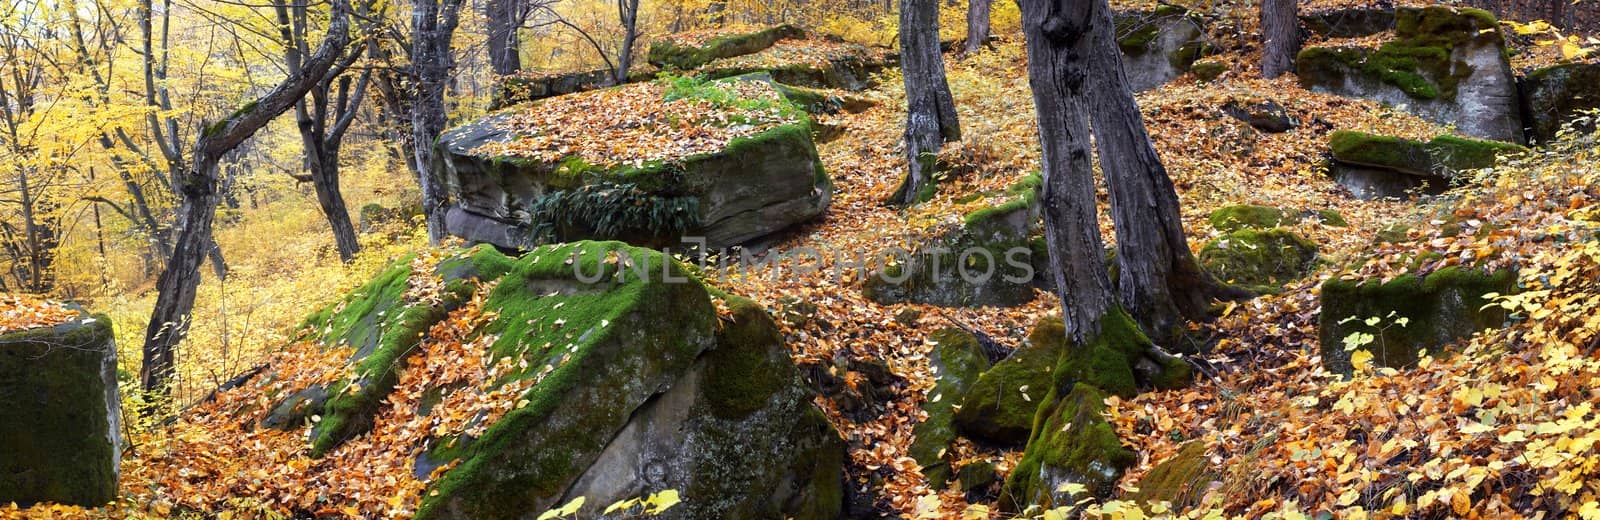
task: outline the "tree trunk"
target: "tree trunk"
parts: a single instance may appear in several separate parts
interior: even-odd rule
[[[1263,0],[1260,12],[1264,52],[1261,67],[1262,77],[1271,79],[1294,70],[1294,60],[1300,46],[1299,23],[1297,11],[1297,0]]]
[[[360,248],[356,232],[351,220],[339,186],[339,176],[338,151],[336,146],[333,150],[324,150],[321,155],[334,160],[323,161],[311,167],[312,182],[320,207],[331,229],[341,260],[347,263],[354,259]]]
[[[523,17],[523,8],[524,0],[486,0],[485,7],[488,28],[487,43],[487,51],[491,67],[494,73],[501,76],[515,74],[520,70],[520,43],[519,30]]]
[[[974,53],[986,46],[990,36],[990,12],[991,0],[969,0],[969,8],[967,14],[967,39],[965,49],[967,53]]]
[[[633,56],[633,50],[637,36],[637,13],[639,5],[639,0],[617,0],[617,5],[619,16],[619,20],[624,29],[624,37],[619,54],[615,76],[616,84],[626,83]]]
[[[1087,71],[1083,57],[1094,50],[1086,38],[1090,11],[1087,1],[1021,0],[1028,57],[1027,68],[1038,118],[1043,182],[1041,201],[1050,266],[1062,304],[1064,325],[1069,344],[1085,345],[1098,336],[1102,319],[1116,303],[1105,266],[1095,204],[1095,183],[1090,158],[1090,135],[1084,103]]]
[[[1222,286],[1199,266],[1188,245],[1175,188],[1148,135],[1125,73],[1114,33],[1114,24],[1106,0],[1092,0],[1095,10],[1089,35],[1092,48],[1087,52],[1089,92],[1096,93],[1087,102],[1100,161],[1110,195],[1117,245],[1119,270],[1118,291],[1122,305],[1157,345],[1172,346],[1183,328],[1184,317],[1196,321],[1205,320],[1210,300],[1222,292]]]
[[[931,194],[936,154],[944,142],[960,141],[960,130],[953,100],[946,77],[938,36],[938,0],[902,0],[900,20],[901,60],[907,104],[907,122],[905,132],[906,176],[892,199],[895,203],[909,205],[926,199]]]
[[[412,32],[413,46],[411,65],[416,75],[416,97],[412,112],[412,141],[428,234],[431,242],[438,243],[444,236],[444,205],[446,194],[439,180],[433,144],[448,124],[444,93],[454,67],[451,44],[459,19],[460,0],[413,0]]]
[[[173,253],[157,280],[158,295],[146,333],[140,382],[145,390],[159,393],[167,390],[173,372],[175,348],[185,337],[200,278],[199,266],[213,251],[212,227],[220,196],[217,167],[221,157],[291,107],[327,73],[349,42],[348,5],[344,0],[336,0],[332,3],[326,37],[298,74],[292,74],[266,94],[219,122],[205,127],[196,141],[188,169],[175,185],[181,200],[177,215],[178,234]]]

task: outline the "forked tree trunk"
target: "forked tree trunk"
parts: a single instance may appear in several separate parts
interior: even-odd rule
[[[216,208],[221,199],[217,169],[222,156],[291,107],[329,71],[349,41],[348,4],[343,0],[333,0],[326,36],[316,52],[306,61],[301,73],[292,75],[245,108],[202,130],[193,149],[193,159],[176,184],[181,200],[177,215],[178,233],[172,255],[157,280],[158,295],[146,333],[140,382],[146,391],[165,392],[173,374],[175,348],[185,337],[200,277],[199,267],[213,248],[212,231]]]
[[[1028,74],[1037,113],[1037,124],[1042,150],[1042,186],[1041,201],[1050,266],[1062,306],[1068,344],[1086,345],[1100,334],[1102,318],[1115,306],[1114,295],[1104,261],[1095,203],[1095,185],[1090,156],[1090,135],[1085,100],[1088,70],[1083,57],[1095,50],[1086,36],[1090,12],[1088,1],[1021,0],[1028,57]]]
[[[990,16],[991,0],[969,0],[967,18],[967,39],[965,47],[966,52],[971,53],[976,52],[986,45],[990,36]]]
[[[1093,6],[1088,50],[1085,55],[1088,71],[1088,105],[1100,162],[1110,195],[1117,245],[1119,270],[1118,291],[1121,304],[1157,345],[1173,346],[1183,328],[1184,319],[1204,321],[1211,299],[1224,293],[1223,286],[1199,266],[1187,243],[1176,190],[1150,139],[1128,81],[1116,41],[1112,16],[1106,0],[1085,0]]]
[[[907,170],[903,182],[892,198],[893,203],[908,205],[922,200],[931,186],[934,169],[934,158],[944,142],[960,141],[960,130],[952,95],[949,88],[938,36],[938,0],[902,0],[900,19],[901,61],[907,105],[907,121],[904,137]]]
[[[621,49],[620,49],[614,78],[617,84],[626,83],[633,56],[633,49],[638,35],[637,24],[637,14],[639,6],[639,0],[616,0],[619,17],[619,21],[624,29],[624,36]]]
[[[1263,0],[1260,12],[1264,52],[1261,67],[1262,76],[1270,80],[1294,69],[1294,61],[1300,45],[1299,22],[1297,12],[1297,0]]]

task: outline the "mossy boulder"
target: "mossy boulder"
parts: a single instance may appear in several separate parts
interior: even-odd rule
[[[1196,506],[1212,482],[1218,481],[1218,475],[1210,466],[1205,443],[1195,440],[1184,443],[1177,453],[1155,465],[1137,484],[1138,491],[1126,495],[1124,499],[1143,504],[1168,503],[1173,510],[1184,510]]]
[[[944,306],[1016,306],[1032,301],[1048,274],[1037,268],[1041,253],[1031,241],[1040,227],[1037,200],[1040,177],[1035,173],[1023,178],[1001,193],[990,194],[991,205],[968,213],[960,226],[949,230],[910,251],[894,251],[897,261],[870,274],[863,283],[863,293],[869,299],[882,304],[913,302]]]
[[[978,441],[1001,446],[1023,446],[1032,430],[1034,416],[1039,404],[1049,391],[1054,379],[1053,374],[1064,345],[1064,330],[1060,319],[1043,319],[1035,326],[1025,344],[981,374],[960,400],[960,404],[954,415],[955,428],[964,436]]]
[[[1558,65],[1539,69],[1528,73],[1522,83],[1529,135],[1534,142],[1545,143],[1554,140],[1564,124],[1574,120],[1582,111],[1600,109],[1600,63],[1589,62]],[[1577,124],[1576,129],[1581,132],[1593,131],[1596,126],[1594,121]]]
[[[1236,205],[1220,208],[1212,212],[1208,218],[1208,223],[1215,229],[1226,233],[1246,229],[1270,229],[1292,223],[1291,219],[1280,208],[1256,205]]]
[[[1329,38],[1353,38],[1367,36],[1389,31],[1395,27],[1396,13],[1393,8],[1379,7],[1348,7],[1314,11],[1300,16],[1303,26],[1314,34]]]
[[[1199,80],[1203,82],[1213,82],[1228,70],[1228,65],[1221,61],[1213,59],[1204,59],[1194,62],[1189,71]]]
[[[1320,350],[1324,366],[1331,372],[1345,374],[1352,373],[1351,354],[1357,349],[1373,353],[1372,363],[1377,366],[1404,368],[1415,366],[1422,352],[1439,353],[1441,348],[1471,336],[1475,332],[1504,325],[1508,312],[1498,306],[1483,307],[1490,302],[1483,297],[1488,293],[1510,294],[1516,290],[1516,275],[1511,269],[1488,273],[1468,268],[1448,267],[1424,276],[1406,274],[1389,281],[1330,279],[1322,285],[1319,325]]]
[[[968,332],[952,327],[938,330],[928,338],[935,346],[929,362],[936,382],[922,408],[928,417],[914,428],[909,453],[923,468],[923,473],[932,488],[943,488],[948,481],[951,471],[950,460],[948,451],[957,434],[954,423],[955,408],[982,373],[990,368],[990,364],[977,338]]]
[[[1260,293],[1275,293],[1281,290],[1284,284],[1303,278],[1316,268],[1318,248],[1316,244],[1286,229],[1277,228],[1265,230],[1244,229],[1226,234],[1210,242],[1202,249],[1199,258],[1202,265],[1221,280],[1244,286]]]
[[[717,59],[753,54],[768,48],[778,41],[787,38],[805,38],[805,31],[790,25],[779,25],[746,32],[727,32],[702,39],[671,36],[652,43],[646,55],[647,62],[658,67],[685,70],[698,68]]]
[[[1336,131],[1330,135],[1329,144],[1333,159],[1329,174],[1358,198],[1404,197],[1413,193],[1440,194],[1462,178],[1462,172],[1494,167],[1500,157],[1526,152],[1526,148],[1515,144],[1462,138],[1446,135],[1438,136],[1425,143],[1402,138],[1351,131]]]
[[[104,315],[89,315],[80,311],[80,317],[62,324],[0,334],[0,454],[0,503],[15,503],[25,508],[37,503],[59,503],[93,508],[107,504],[117,496],[121,439],[120,402],[118,396],[116,350],[111,322]]]
[[[697,75],[709,78],[727,78],[753,73],[768,73],[773,79],[786,85],[810,88],[822,88],[861,91],[875,85],[872,75],[891,65],[896,57],[880,49],[829,39],[785,40],[757,53],[743,56],[715,60],[696,70]]]
[[[1055,388],[1050,390],[1045,402],[1052,404],[1040,407],[1034,430],[1023,456],[1006,480],[999,505],[1006,511],[1020,511],[1033,504],[1047,509],[1071,505],[1086,497],[1110,497],[1124,471],[1138,462],[1137,454],[1122,445],[1114,430],[1104,416],[1106,393],[1088,383],[1069,386],[1066,394],[1058,398]],[[1084,492],[1072,495],[1069,484],[1083,485]]]
[[[1153,10],[1141,11],[1119,11],[1114,14],[1115,33],[1130,87],[1137,92],[1154,88],[1171,81],[1189,71],[1195,62],[1215,51],[1206,40],[1203,21],[1185,8],[1164,3]]]
[[[1523,138],[1518,93],[1498,23],[1492,14],[1478,9],[1435,6],[1422,8],[1403,7],[1396,10],[1395,39],[1375,49],[1353,46],[1304,48],[1297,57],[1297,76],[1304,87],[1321,92],[1370,99],[1408,110],[1436,122],[1455,125],[1461,132],[1474,137],[1521,143]]]
[[[749,136],[735,138],[719,151],[606,166],[589,164],[575,154],[545,161],[483,152],[484,145],[516,142],[524,137],[512,125],[519,111],[539,110],[540,104],[567,98],[550,99],[497,112],[443,133],[437,142],[436,172],[450,199],[444,212],[445,231],[465,239],[511,249],[528,249],[544,243],[592,239],[613,239],[646,246],[676,245],[684,236],[704,237],[706,247],[719,248],[748,243],[819,215],[831,200],[833,186],[820,163],[812,136],[810,120],[801,109],[785,99],[766,100],[728,99],[739,92],[725,83],[688,81],[683,93],[734,106],[750,105],[785,114],[786,121]],[[648,129],[640,128],[640,139],[651,138]],[[678,95],[673,84],[664,95]]]

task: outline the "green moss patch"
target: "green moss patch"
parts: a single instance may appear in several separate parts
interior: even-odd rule
[[[1223,281],[1244,286],[1257,292],[1276,293],[1285,284],[1304,277],[1315,268],[1318,248],[1315,244],[1288,230],[1278,228],[1266,230],[1246,229],[1226,234],[1208,243],[1201,251],[1199,260],[1206,269]]]
[[[936,344],[930,362],[936,381],[921,409],[929,416],[914,428],[909,454],[923,466],[923,473],[932,488],[942,488],[947,483],[951,470],[948,450],[957,435],[954,423],[955,408],[969,389],[990,365],[976,337],[958,328],[946,328],[935,332],[928,339]]]
[[[1052,374],[1061,355],[1065,334],[1062,324],[1058,319],[1043,319],[1030,333],[1028,342],[1010,355],[982,373],[961,398],[960,407],[954,414],[954,425],[963,435],[972,439],[1004,446],[1022,446],[1032,430],[1034,416],[1039,404],[1050,391],[1054,378]]]
[[[1419,100],[1455,99],[1460,81],[1473,73],[1472,66],[1451,56],[1455,47],[1473,44],[1503,44],[1496,19],[1488,12],[1472,8],[1428,7],[1424,8],[1401,8],[1396,11],[1395,28],[1396,39],[1374,49],[1354,47],[1313,47],[1302,50],[1297,57],[1297,72],[1304,87],[1340,85],[1347,74],[1355,73],[1380,80]]]
[[[658,67],[685,70],[698,68],[717,59],[734,57],[758,52],[772,46],[777,41],[788,38],[805,38],[805,33],[801,29],[788,25],[781,25],[748,32],[722,32],[688,33],[674,35],[652,43],[646,57],[647,62]]]
[[[1441,135],[1425,143],[1402,138],[1342,130],[1330,134],[1329,145],[1335,160],[1344,163],[1383,168],[1413,175],[1450,177],[1457,172],[1494,167],[1499,157],[1526,152],[1527,148],[1514,144]]]
[[[1272,207],[1253,205],[1235,205],[1217,209],[1209,216],[1208,221],[1213,228],[1223,232],[1230,232],[1245,229],[1269,229],[1285,225],[1292,222],[1282,209]]]
[[[1350,355],[1355,350],[1365,350],[1373,354],[1372,362],[1378,366],[1401,368],[1414,366],[1423,352],[1440,353],[1441,347],[1468,337],[1481,330],[1503,326],[1508,316],[1507,311],[1497,306],[1483,307],[1489,303],[1483,296],[1490,293],[1509,294],[1516,290],[1516,275],[1510,269],[1490,273],[1450,266],[1425,276],[1406,274],[1384,283],[1373,281],[1330,279],[1322,285],[1319,333],[1323,365],[1331,372],[1349,374],[1352,370]]]
[[[1040,408],[1033,435],[1022,458],[1006,480],[1001,499],[1001,510],[1019,511],[1029,505],[1038,505],[1047,509],[1074,504],[1087,496],[1108,497],[1114,493],[1116,484],[1125,470],[1138,462],[1138,455],[1122,445],[1114,430],[1104,417],[1104,402],[1107,394],[1088,384],[1075,384],[1057,402],[1055,389],[1046,397],[1053,405]],[[1083,492],[1076,495],[1069,493],[1067,484],[1083,485]]]
[[[1196,505],[1211,483],[1219,477],[1211,470],[1205,443],[1197,440],[1186,442],[1174,455],[1154,466],[1138,483],[1138,491],[1125,496],[1128,500],[1143,504],[1167,503],[1175,510],[1183,510]]]

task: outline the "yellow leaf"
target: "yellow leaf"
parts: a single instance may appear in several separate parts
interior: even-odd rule
[[[1458,515],[1465,515],[1471,511],[1471,500],[1468,492],[1464,490],[1458,490],[1451,496],[1451,506],[1454,513]]]
[[[649,508],[652,514],[659,514],[680,503],[680,497],[678,491],[674,489],[667,489],[654,494],[650,497],[648,501],[651,505]]]
[[[1365,349],[1354,351],[1351,356],[1351,361],[1352,365],[1357,371],[1362,372],[1370,371],[1371,367],[1371,361],[1375,355]]]

